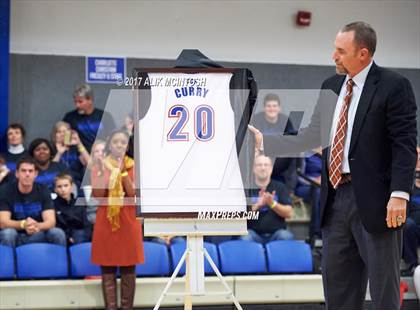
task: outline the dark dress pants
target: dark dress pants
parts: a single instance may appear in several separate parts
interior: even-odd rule
[[[381,233],[373,234],[366,231],[361,221],[355,200],[352,184],[347,182],[337,188],[332,204],[328,210],[322,230],[323,240],[323,253],[322,270],[325,300],[327,310],[362,310],[366,294],[366,287],[369,279],[369,289],[372,301],[372,310],[395,310],[400,309],[399,302],[399,288],[400,278],[399,269],[402,250],[402,230],[391,230]],[[376,219],[381,222],[386,219]]]

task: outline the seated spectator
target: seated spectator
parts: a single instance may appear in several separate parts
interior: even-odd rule
[[[0,185],[1,185],[7,182],[11,179],[11,176],[9,168],[7,167],[5,159],[0,155]]]
[[[257,220],[252,220],[248,222],[248,235],[240,237],[240,239],[264,243],[276,240],[288,240],[293,239],[293,234],[287,230],[285,219],[293,217],[293,210],[291,204],[291,199],[284,184],[278,181],[271,179],[271,175],[273,167],[271,159],[264,155],[259,155],[255,157],[253,170],[255,177],[255,186],[249,190],[247,197],[253,202],[251,207],[252,211],[259,211],[259,216]]]
[[[414,271],[418,264],[418,256],[417,251],[420,244],[420,147],[417,148],[418,156],[416,168],[416,175],[415,179],[414,186],[408,205],[408,213],[406,222],[403,228],[403,259],[407,267],[402,271],[402,276],[412,276]]]
[[[315,154],[304,158],[301,162],[302,163],[299,169],[303,176],[298,178],[298,184],[295,190],[296,195],[303,198],[305,202],[310,203],[311,207],[312,207],[310,229],[310,238],[321,238],[321,226],[320,203],[321,170],[322,162],[321,154],[322,148],[317,149]]]
[[[72,244],[82,243],[90,241],[92,228],[90,224],[87,222],[86,211],[86,206],[78,206],[75,204],[76,200],[72,192],[73,182],[71,175],[67,174],[59,174],[55,179],[55,192],[57,196],[54,200],[54,207],[55,205],[57,227],[63,229],[66,234],[67,240]]]
[[[109,113],[94,107],[94,100],[93,91],[90,86],[86,84],[82,84],[76,88],[73,94],[73,98],[76,109],[66,114],[62,120],[70,124],[71,128],[77,132],[83,145],[84,145],[90,153],[93,143],[97,137],[106,139],[109,134],[115,130],[115,124],[112,117]]]
[[[90,183],[91,176],[90,175],[92,166],[96,166],[100,165],[103,161],[105,157],[105,152],[106,142],[98,138],[92,146],[91,157],[88,165],[88,169],[86,170],[86,174],[84,178],[84,183],[87,183],[88,179]],[[91,224],[95,224],[96,218],[97,202],[94,197],[91,197],[92,187],[88,184],[84,184],[85,196],[87,200],[87,219]]]
[[[36,178],[36,182],[46,185],[51,192],[53,191],[54,187],[54,180],[56,176],[60,173],[69,173],[66,168],[63,164],[52,161],[53,155],[53,149],[49,141],[42,138],[38,138],[33,141],[30,145],[28,151],[30,156],[34,158],[38,168],[38,174]]]
[[[275,94],[269,93],[264,97],[264,111],[256,114],[253,118],[252,124],[265,135],[291,135],[296,134],[296,132],[287,116],[281,113],[282,109],[279,96]],[[296,158],[277,158],[274,163],[272,178],[286,184],[289,193],[293,193],[297,183],[296,162]]]
[[[8,183],[1,187],[0,192],[0,244],[13,247],[29,243],[47,242],[65,246],[66,240],[64,231],[55,227],[56,221],[54,207],[48,190],[44,185],[34,182],[37,175],[37,167],[34,159],[27,157],[19,160],[16,169],[16,181]]]
[[[262,132],[266,135],[288,135],[296,133],[293,126],[286,115],[282,114],[282,109],[280,99],[278,95],[270,93],[265,96],[264,101],[264,111],[257,114],[253,117],[253,125]]]
[[[16,167],[16,164],[19,159],[23,157],[27,154],[23,144],[24,143],[25,131],[24,127],[19,124],[15,123],[9,125],[7,129],[7,151],[1,154],[5,160],[7,166],[9,170],[14,171]]]
[[[52,161],[62,163],[68,170],[76,183],[77,187],[79,188],[81,184],[84,172],[84,166],[86,166],[89,160],[89,154],[81,142],[79,137],[76,131],[72,131],[68,123],[62,121],[55,123],[51,136],[52,143],[55,147],[55,155]]]

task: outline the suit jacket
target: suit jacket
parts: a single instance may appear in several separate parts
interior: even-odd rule
[[[373,63],[368,74],[360,99],[354,122],[348,157],[357,207],[363,224],[366,230],[373,233],[386,231],[386,207],[392,191],[402,191],[410,193],[413,187],[414,173],[417,157],[416,147],[417,143],[416,105],[414,95],[409,81],[404,77],[392,71],[380,67]],[[335,190],[331,187],[328,174],[328,162],[331,124],[337,100],[337,96],[340,92],[345,76],[336,75],[324,81],[322,85],[322,90],[331,90],[332,94],[325,91],[321,93],[308,127],[299,132],[298,137],[274,137],[264,136],[264,150],[267,155],[285,154],[292,154],[317,147],[323,145],[321,180],[321,217],[324,225],[325,215],[333,200]]]

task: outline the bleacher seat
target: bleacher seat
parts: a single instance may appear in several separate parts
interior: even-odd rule
[[[71,275],[73,277],[77,277],[96,276],[101,275],[101,271],[100,266],[91,263],[91,243],[90,242],[86,243],[82,243],[74,245],[69,248],[70,257]]]
[[[22,279],[33,278],[31,279],[42,278],[64,278],[68,277],[68,265],[66,247],[58,245],[46,243],[34,243],[25,245],[16,248],[17,268],[17,274],[18,278]]]
[[[14,259],[13,248],[12,248],[8,246],[0,245],[0,279],[9,279],[14,277]]]
[[[178,242],[180,243],[175,243],[170,246],[170,251],[173,264],[173,269],[174,271],[186,249],[186,242]],[[219,270],[219,259],[217,250],[217,246],[211,243],[204,242],[204,247],[207,251],[210,256]],[[204,269],[206,274],[215,274],[209,262],[204,257]],[[178,275],[185,275],[185,262],[180,270]]]
[[[310,246],[303,241],[289,240],[282,240],[278,241],[273,241],[266,244],[268,267],[268,271],[271,273],[309,273],[313,271],[313,264]]]
[[[256,242],[240,240],[234,240],[221,243],[218,245],[220,257],[221,270],[223,274],[256,274],[266,272],[266,267],[264,249],[262,245]]]
[[[168,251],[166,245],[161,244],[153,242],[144,242],[144,250],[145,260],[144,264],[140,264],[136,266],[136,274],[140,276],[165,276],[169,275],[170,268],[169,265],[169,258]]]

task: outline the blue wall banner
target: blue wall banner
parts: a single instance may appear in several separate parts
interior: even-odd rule
[[[6,131],[8,124],[9,90],[9,45],[10,23],[10,0],[0,0],[0,151],[6,151]]]
[[[86,57],[86,83],[115,83],[123,81],[125,77],[126,69],[126,58],[100,57]]]

